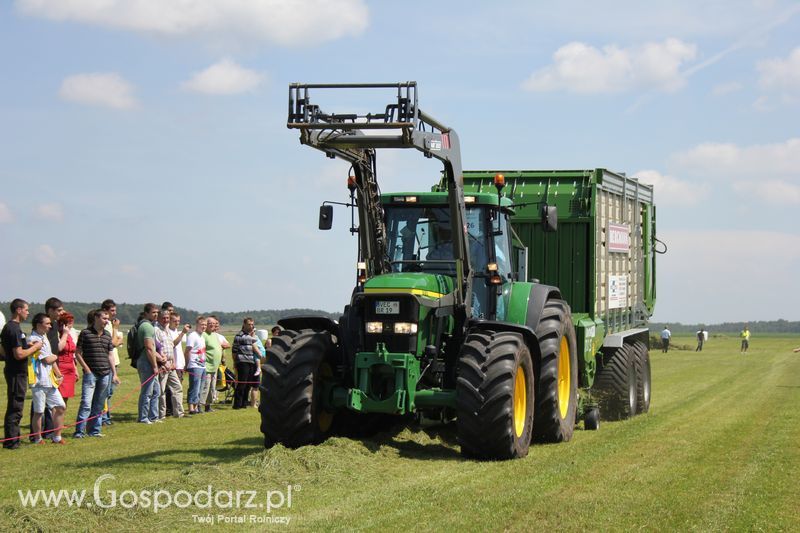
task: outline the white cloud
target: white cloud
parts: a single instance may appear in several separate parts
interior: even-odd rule
[[[114,0],[17,0],[16,7],[22,14],[60,21],[73,21],[100,26],[173,37],[190,36],[206,36],[264,41],[286,46],[297,46],[317,44],[350,35],[360,35],[368,25],[368,10],[364,0]]]
[[[716,85],[712,90],[712,94],[716,96],[721,96],[735,92],[740,91],[743,87],[741,83],[737,82],[727,82]]]
[[[231,286],[235,287],[239,287],[244,286],[245,282],[244,278],[236,272],[231,271],[227,271],[222,274],[222,280]]]
[[[673,156],[673,161],[680,167],[693,174],[728,180],[732,177],[738,177],[752,179],[763,179],[767,177],[774,179],[786,179],[800,181],[800,138],[793,138],[781,143],[746,146],[742,147],[731,143],[704,143],[687,151]]]
[[[72,75],[64,79],[59,91],[59,96],[65,100],[88,105],[92,105],[117,109],[130,109],[138,105],[133,95],[133,86],[116,73],[89,73]]]
[[[769,93],[778,95],[785,102],[794,102],[800,99],[800,47],[793,50],[786,59],[776,58],[760,61],[757,65],[757,69],[760,73],[759,86]],[[763,108],[765,98],[761,97],[755,106],[759,108],[759,102]]]
[[[766,179],[768,180],[748,181],[740,181],[733,183],[734,190],[744,196],[753,196],[759,198],[765,202],[777,205],[800,205],[800,186],[779,180]]]
[[[42,244],[37,247],[34,251],[34,256],[37,261],[41,264],[46,266],[50,266],[55,264],[57,260],[57,254],[51,246],[46,244]]]
[[[11,223],[13,220],[13,215],[11,211],[8,206],[4,203],[0,201],[0,223]]]
[[[135,278],[142,278],[143,274],[141,267],[137,265],[133,264],[123,264],[120,266],[120,270],[122,273]]]
[[[794,49],[786,59],[775,58],[762,61],[758,63],[757,67],[760,73],[759,85],[764,88],[771,89],[777,89],[795,91],[800,91],[800,47]]]
[[[639,179],[640,181],[654,186],[654,194],[658,204],[691,206],[696,204],[706,197],[709,191],[708,185],[704,184],[692,184],[688,182],[669,175],[665,175],[655,170],[642,170],[635,173],[634,177]]]
[[[224,59],[202,71],[196,73],[188,80],[183,83],[182,87],[186,90],[208,94],[221,95],[237,94],[254,90],[264,79],[265,75],[242,67],[231,60]]]
[[[56,203],[47,203],[36,206],[35,213],[38,218],[54,221],[62,221],[64,216],[62,206]]]
[[[697,46],[672,38],[659,43],[655,42],[624,48],[609,44],[601,49],[579,42],[573,42],[559,48],[553,55],[553,64],[535,72],[521,85],[525,90],[541,92],[561,90],[577,93],[615,93],[639,89],[656,90],[670,92],[678,90],[685,85],[686,79],[680,70],[684,63],[695,59]]]

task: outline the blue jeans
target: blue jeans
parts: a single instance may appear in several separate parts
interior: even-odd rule
[[[205,368],[193,368],[188,370],[189,376],[189,380],[188,403],[192,405],[199,404],[200,402],[200,393],[205,372]]]
[[[111,414],[112,397],[117,387],[112,381],[109,384],[106,401],[106,405],[107,411],[101,418],[101,422],[104,424],[109,424],[111,419]],[[119,368],[117,365],[117,371]]]
[[[160,387],[158,377],[153,377],[154,371],[147,357],[140,356],[137,361],[137,369],[139,374],[140,382],[144,384],[140,390],[138,406],[138,422],[153,422],[159,419],[159,405]]]
[[[101,426],[100,414],[102,413],[106,399],[108,387],[112,377],[111,373],[101,376],[91,373],[84,373],[82,380],[82,384],[81,399],[77,417],[77,423],[75,431],[76,436],[81,436],[86,434],[87,424],[87,419],[92,418],[88,422],[88,432],[90,436],[99,435]]]

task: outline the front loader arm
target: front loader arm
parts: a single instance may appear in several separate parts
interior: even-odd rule
[[[455,305],[464,320],[471,315],[472,269],[469,259],[460,146],[456,132],[418,109],[416,81],[391,84],[291,84],[289,88],[289,110],[287,127],[300,130],[300,141],[325,153],[329,157],[343,159],[352,163],[358,197],[360,242],[370,277],[390,271],[384,219],[376,173],[375,150],[382,148],[415,148],[428,157],[442,161],[449,195],[454,252],[459,290],[455,291]],[[382,113],[325,113],[316,105],[310,104],[309,89],[396,89],[396,101],[386,106]]]

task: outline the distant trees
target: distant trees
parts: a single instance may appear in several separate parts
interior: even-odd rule
[[[702,324],[703,328],[711,333],[733,333],[738,334],[743,328],[746,323],[750,330],[765,333],[800,333],[800,321],[789,321],[782,319],[770,321],[756,321],[726,322],[719,324]],[[700,329],[701,324],[689,325],[672,322],[655,322],[650,324],[650,329],[654,331],[659,331],[663,329],[665,325],[668,325],[672,333],[694,333]]]

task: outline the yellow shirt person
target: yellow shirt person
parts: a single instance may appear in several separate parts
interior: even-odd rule
[[[740,333],[741,343],[741,354],[747,353],[749,346],[750,332],[746,324],[744,328]]]

